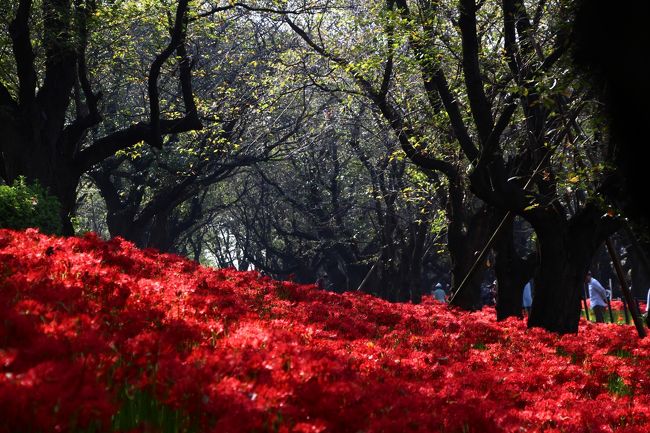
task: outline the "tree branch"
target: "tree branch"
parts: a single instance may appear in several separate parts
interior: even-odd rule
[[[502,9],[504,25],[504,46],[507,58],[507,62],[515,80],[519,85],[521,78],[521,61],[517,47],[516,40],[515,13],[516,15],[514,0],[502,0]]]
[[[191,62],[185,47],[185,40],[187,28],[187,8],[189,0],[179,0],[172,37],[166,49],[152,62],[148,82],[148,89],[150,100],[150,123],[139,122],[123,129],[112,133],[95,141],[88,147],[78,152],[75,159],[80,171],[84,171],[121,150],[143,141],[149,142],[154,147],[162,147],[162,136],[168,134],[174,134],[202,129],[202,125],[198,116],[197,109],[194,99],[191,80]],[[185,117],[178,119],[160,119],[159,97],[157,81],[163,64],[175,50],[180,58],[179,67],[182,94],[185,107]]]
[[[198,122],[199,122],[197,106],[194,99],[194,95],[192,85],[192,79],[191,74],[192,62],[187,52],[185,41],[185,33],[184,31],[181,40],[177,47],[176,51],[179,58],[179,74],[182,94],[185,110],[185,116]]]
[[[482,149],[482,157],[491,157],[490,154],[495,151],[498,147],[500,140],[502,134],[509,124],[517,108],[517,105],[515,101],[516,96],[511,94],[507,98],[506,106],[499,117],[485,144]]]
[[[17,108],[17,104],[14,100],[7,88],[0,82],[0,107],[6,107]]]
[[[197,18],[201,18],[213,15],[217,13],[238,8],[244,9],[251,12],[258,12],[271,13],[283,15],[288,15],[290,14],[297,15],[301,13],[306,9],[300,8],[292,10],[286,9],[279,9],[273,8],[252,6],[244,3],[238,2],[233,2],[228,5],[224,6],[217,6],[208,11],[197,14]]]
[[[42,86],[38,89],[37,100],[39,108],[43,114],[43,122],[42,129],[58,132],[65,121],[66,113],[70,103],[70,95],[76,79],[77,53],[73,24],[71,0],[43,0],[42,4],[43,18],[43,43],[45,51],[45,74]]]
[[[24,111],[33,101],[35,96],[36,82],[36,74],[33,63],[35,58],[32,47],[29,26],[29,18],[32,4],[32,0],[20,0],[16,15],[9,26],[9,31],[12,42],[12,48],[16,64],[19,83],[18,102]]]
[[[162,148],[161,124],[160,114],[159,97],[158,80],[162,66],[184,40],[186,30],[186,26],[185,13],[186,15],[189,0],[179,0],[175,18],[174,26],[169,44],[154,60],[151,64],[148,79],[148,92],[150,108],[150,124],[151,122],[150,136],[146,139],[153,147]]]
[[[314,42],[313,40],[306,32],[287,17],[283,19],[312,49],[325,58],[331,60],[345,70],[349,70],[353,78],[359,87],[368,95],[378,96],[378,92],[374,88],[371,83],[362,75],[360,71],[346,59],[335,55],[329,52],[323,47]]]
[[[79,40],[77,54],[77,75],[85,98],[87,113],[85,113],[81,110],[77,110],[79,113],[78,117],[69,125],[65,127],[63,131],[64,151],[67,155],[74,156],[78,151],[83,135],[85,131],[101,122],[102,118],[97,105],[102,96],[101,92],[95,94],[92,89],[88,75],[86,60],[86,51],[88,39],[87,17],[95,11],[94,4],[80,5],[78,0],[76,10]]]
[[[81,172],[89,169],[94,165],[111,156],[120,150],[125,149],[142,141],[146,141],[151,137],[152,129],[150,123],[139,122],[128,127],[110,134],[95,141],[88,147],[80,151],[75,159]],[[172,120],[160,120],[160,134],[172,134],[185,132],[196,130],[196,124],[192,119],[184,118]]]
[[[390,80],[392,76],[393,65],[394,61],[394,25],[391,20],[391,18],[388,18],[389,21],[385,31],[388,37],[387,46],[388,44],[388,58],[387,58],[383,74],[382,81],[380,88],[380,94],[385,97],[387,96],[390,84]],[[387,0],[387,7],[390,12],[394,9],[395,0]]]
[[[429,103],[435,112],[439,112],[443,107],[449,116],[452,130],[455,138],[468,159],[473,162],[478,156],[478,151],[468,132],[458,105],[457,99],[450,89],[442,67],[427,50],[422,39],[412,38],[413,32],[409,32],[409,40],[412,46],[419,65],[424,87]],[[405,0],[397,0],[397,4],[400,9],[403,18],[408,21],[412,19],[407,4]],[[434,35],[435,31],[431,20],[427,20],[422,17],[421,21],[423,33],[427,35]],[[428,3],[429,13],[435,12],[437,5]]]
[[[461,32],[463,59],[462,64],[466,88],[467,89],[471,112],[478,130],[479,136],[482,144],[486,143],[493,128],[493,120],[491,112],[491,108],[484,91],[479,62],[479,45],[477,32],[476,7],[475,0],[460,0],[459,5],[459,14],[460,12],[459,24]]]

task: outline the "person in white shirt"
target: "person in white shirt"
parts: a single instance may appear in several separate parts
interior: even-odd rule
[[[588,271],[586,277],[586,284],[588,284],[591,308],[595,313],[597,323],[604,323],[605,310],[607,306],[607,300],[611,293],[603,287],[600,282],[593,278],[590,271]]]

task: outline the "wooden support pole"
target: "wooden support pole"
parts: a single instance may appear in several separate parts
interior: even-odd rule
[[[627,284],[623,270],[618,256],[614,248],[610,238],[607,238],[606,243],[608,251],[612,260],[621,285],[621,289],[624,297],[630,309],[631,315],[640,338],[644,338],[646,335],[646,331],[642,322],[639,311],[635,308],[636,304],[633,302],[631,293]]]

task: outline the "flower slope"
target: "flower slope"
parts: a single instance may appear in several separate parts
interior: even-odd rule
[[[276,281],[253,272],[209,269],[179,257],[138,249],[120,238],[105,242],[90,234],[82,238],[51,238],[30,229],[24,232],[0,231],[0,432],[156,431],[283,432],[650,432],[650,342],[636,338],[633,327],[582,323],[580,335],[557,336],[538,329],[527,330],[523,321],[512,319],[496,324],[493,310],[474,313],[452,311],[430,300],[420,305],[393,304],[362,294],[331,294],[313,286]]]

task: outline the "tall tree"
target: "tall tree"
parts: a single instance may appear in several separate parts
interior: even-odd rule
[[[287,17],[287,22],[311,49],[349,74],[362,94],[371,99],[394,130],[406,155],[422,167],[444,173],[452,186],[468,182],[473,193],[502,215],[508,211],[529,221],[538,236],[540,270],[536,278],[536,295],[529,324],[560,332],[576,332],[579,318],[579,300],[584,274],[597,247],[618,225],[599,203],[597,189],[586,185],[599,185],[603,162],[608,159],[607,149],[598,138],[599,126],[593,119],[588,96],[566,71],[567,29],[555,20],[562,5],[539,2],[532,14],[528,14],[528,3],[516,0],[503,0],[499,6],[471,0],[447,2],[387,0],[375,23],[383,24],[384,57],[361,61],[354,57],[354,49],[326,46],[327,34],[306,17],[300,25]],[[435,126],[447,125],[446,140],[454,142],[465,159],[465,170],[433,152],[435,141],[425,141],[408,109],[414,104],[395,105],[400,91],[409,94],[402,86],[412,86],[412,76],[400,74],[398,58],[393,52],[409,52],[420,74],[419,86],[428,100]],[[587,198],[583,195],[573,213],[568,213],[564,190],[589,190]],[[582,165],[578,171],[566,166],[567,158]],[[514,248],[501,248],[500,259],[513,252]],[[510,287],[520,292],[523,277]]]
[[[163,144],[163,136],[201,129],[201,125],[193,91],[191,74],[192,60],[187,50],[188,6],[189,0],[179,0],[170,24],[168,41],[152,59],[147,69],[145,90],[148,97],[148,109],[141,112],[140,120],[115,128],[110,127],[102,134],[102,125],[107,123],[101,106],[102,92],[93,90],[99,77],[92,77],[88,67],[87,51],[91,40],[104,23],[95,21],[95,16],[105,8],[113,7],[91,0],[19,0],[12,11],[10,21],[5,23],[12,50],[11,72],[0,78],[0,128],[5,135],[0,145],[0,174],[5,181],[10,183],[19,176],[38,181],[61,201],[61,215],[65,232],[72,235],[73,229],[70,219],[74,206],[76,189],[82,175],[95,165],[121,150],[143,141],[159,149]],[[175,110],[167,113],[161,110],[160,83],[165,64],[174,56],[178,65],[178,87],[183,107],[180,113]]]
[[[451,279],[453,287],[459,287],[466,278],[475,260],[476,254],[488,240],[492,229],[496,227],[498,211],[491,207],[485,207],[468,190],[468,182],[465,173],[478,152],[467,131],[458,130],[459,121],[462,117],[460,107],[456,106],[443,73],[435,64],[437,54],[426,47],[427,35],[433,31],[431,19],[435,16],[435,11],[422,10],[420,14],[412,14],[405,2],[390,1],[384,2],[372,2],[360,9],[370,17],[353,19],[350,30],[362,34],[347,47],[338,47],[323,37],[325,25],[318,19],[303,18],[303,24],[299,25],[289,17],[284,20],[305,42],[308,48],[319,54],[337,69],[345,71],[356,87],[350,90],[336,89],[362,95],[372,103],[374,108],[393,131],[404,154],[416,165],[430,173],[437,179],[440,174],[445,180],[448,197],[447,211],[449,222],[447,229],[447,245],[452,263]],[[475,272],[465,283],[453,299],[452,303],[466,309],[481,308],[481,292],[482,272]],[[457,140],[467,154],[467,160],[461,159],[452,145]],[[357,47],[374,48],[376,53],[366,60]],[[404,54],[404,50],[398,49],[399,45],[411,47],[415,60]],[[444,125],[444,115],[447,108],[452,109],[450,125]],[[515,283],[509,284],[504,280],[503,289],[522,290]],[[319,41],[315,40],[306,28],[319,35]],[[415,90],[407,87],[421,79]],[[484,261],[479,267],[479,271],[486,270]],[[360,25],[364,25],[367,32],[357,30]],[[443,87],[447,91],[439,94],[438,87]],[[421,111],[424,115],[413,115]],[[511,248],[503,252],[515,251]]]

